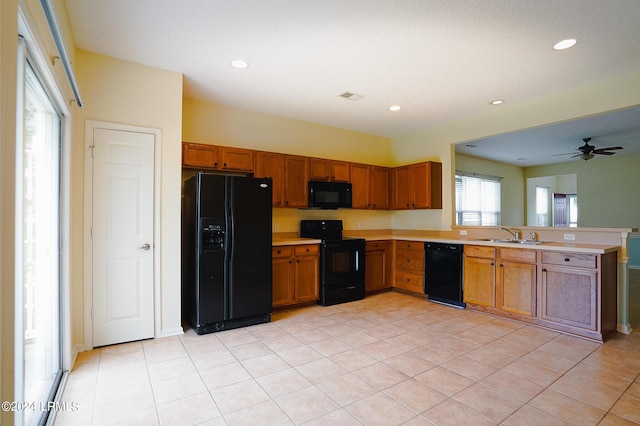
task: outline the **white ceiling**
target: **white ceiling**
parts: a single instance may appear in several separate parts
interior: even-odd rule
[[[77,48],[152,66],[184,73],[184,96],[250,110],[388,137],[401,135],[482,113],[493,99],[505,99],[507,103],[518,103],[640,69],[640,0],[448,0],[107,0],[66,0]],[[559,52],[552,49],[554,43],[571,36],[580,42],[569,50]],[[240,71],[229,66],[230,61],[239,57],[249,62],[249,68]],[[365,97],[353,102],[338,96],[347,90]],[[592,144],[600,145],[594,131],[571,142],[577,147],[582,137],[595,136]],[[402,111],[390,112],[388,106],[401,105]]]

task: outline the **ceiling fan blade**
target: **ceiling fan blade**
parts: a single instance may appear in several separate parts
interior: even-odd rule
[[[615,154],[614,152],[610,152],[598,150],[596,150],[592,152],[593,154],[604,155],[611,155]]]
[[[615,150],[619,150],[623,149],[623,147],[617,146],[615,147],[599,148],[594,150],[594,152],[605,151]]]
[[[575,152],[571,152],[569,153],[554,154],[551,156],[557,156],[568,155],[575,154]]]

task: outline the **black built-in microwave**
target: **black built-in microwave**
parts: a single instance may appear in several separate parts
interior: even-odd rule
[[[342,182],[308,181],[308,208],[330,209],[347,208],[352,208],[352,187],[351,183]]]

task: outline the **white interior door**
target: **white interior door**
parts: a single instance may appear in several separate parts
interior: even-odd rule
[[[92,310],[93,332],[93,346],[100,346],[154,337],[153,261],[154,179],[154,134],[95,128],[93,134],[93,221],[92,234],[93,256],[93,306]]]

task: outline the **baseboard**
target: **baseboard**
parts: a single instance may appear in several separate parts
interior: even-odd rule
[[[72,371],[75,365],[75,363],[77,359],[78,354],[85,351],[85,349],[84,345],[80,344],[75,344],[72,348],[69,371]]]
[[[629,335],[633,330],[633,329],[630,324],[617,324],[617,326],[616,328],[618,332]]]
[[[160,335],[156,336],[154,338],[171,337],[169,336],[183,335],[184,331],[182,327],[175,327],[173,328],[161,330]]]

